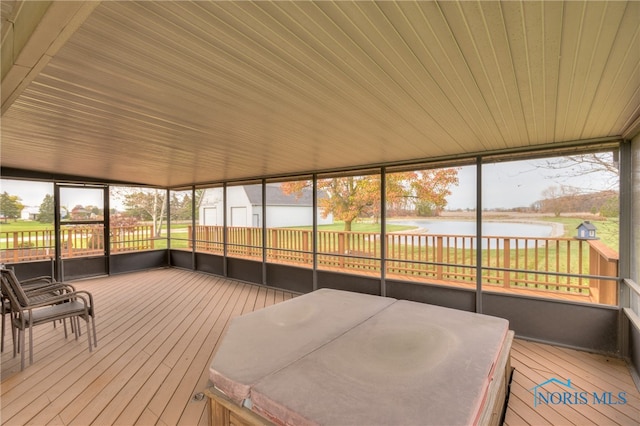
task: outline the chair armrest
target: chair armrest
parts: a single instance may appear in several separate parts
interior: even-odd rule
[[[43,282],[52,283],[56,281],[50,276],[38,276],[40,277],[36,277],[22,280],[19,282],[23,285],[41,281]]]
[[[50,282],[46,281],[36,282],[30,282],[20,281],[20,285],[25,292],[34,291],[43,288],[48,288],[58,286],[64,286],[71,289],[75,292],[75,288],[73,285],[63,282],[52,281]]]
[[[24,310],[30,310],[43,307],[49,306],[67,301],[81,300],[87,309],[89,309],[92,307],[87,299],[87,297],[79,293],[88,293],[81,291],[77,292],[71,292],[58,295],[53,295],[30,305],[20,307]]]
[[[23,288],[24,292],[30,297],[35,296],[46,294],[53,292],[59,292],[61,293],[68,292],[66,293],[75,291],[74,287],[64,283],[53,283],[49,285],[31,288]]]

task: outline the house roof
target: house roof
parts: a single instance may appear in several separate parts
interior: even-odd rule
[[[585,221],[578,225],[576,229],[582,228],[586,228],[588,230],[596,230],[597,228],[591,223],[587,221]]]
[[[303,189],[299,196],[295,194],[285,194],[282,190],[279,184],[265,184],[267,205],[272,206],[313,206],[313,191],[309,188]],[[252,205],[262,205],[262,195],[261,186],[253,185],[244,186],[245,191],[249,200]]]
[[[81,176],[94,180],[176,187],[184,185],[392,164],[419,159],[448,159],[487,153],[605,143],[635,136],[640,128],[640,1],[512,1],[292,2],[146,1],[26,2],[2,1],[2,116],[0,153],[3,174],[66,178]]]

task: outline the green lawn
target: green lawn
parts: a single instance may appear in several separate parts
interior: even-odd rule
[[[44,224],[39,222],[33,221],[25,221],[20,220],[16,221],[11,221],[7,223],[0,223],[0,232],[10,232],[25,231],[48,230],[53,230],[53,224]]]
[[[597,229],[596,233],[598,238],[607,246],[617,251],[619,246],[619,218],[605,218],[601,220],[591,220],[591,222]],[[544,217],[544,221],[560,223],[564,225],[564,237],[571,238],[577,236],[577,227],[584,221],[578,218],[556,217]]]

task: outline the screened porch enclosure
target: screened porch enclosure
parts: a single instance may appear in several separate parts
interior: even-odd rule
[[[103,205],[69,203],[57,195],[51,199],[60,206],[55,216],[59,225],[39,223],[46,210],[34,214],[38,221],[16,220],[14,232],[9,223],[0,230],[0,260],[7,263],[54,260],[54,274],[63,274],[64,264],[74,264],[79,259],[106,256],[108,262],[120,255],[170,249],[180,266],[208,268],[201,260],[208,255],[233,259],[369,277],[466,288],[502,292],[617,306],[618,302],[620,219],[618,203],[619,172],[604,171],[603,166],[614,167],[619,144],[598,145],[597,151],[537,152],[533,160],[527,160],[529,154],[492,164],[493,156],[475,160],[414,164],[384,168],[373,168],[283,179],[261,179],[239,184],[226,184],[164,190],[139,187],[103,186]],[[531,184],[531,177],[554,184],[548,162],[574,162],[581,165],[580,175],[566,177],[581,186],[580,193],[556,193],[553,185],[539,195],[540,183]],[[473,175],[481,175],[486,182],[507,180],[497,197],[493,185],[483,184]],[[578,232],[587,224],[593,236],[585,239]],[[249,280],[269,285],[270,281],[264,276]],[[586,186],[582,173],[596,176]],[[438,230],[438,224],[448,224],[448,234]],[[523,175],[517,169],[540,169]],[[54,189],[77,189],[56,183]],[[586,161],[592,158],[599,160],[594,167]],[[5,185],[10,188],[13,181],[5,180]],[[608,190],[594,190],[596,184]]]
[[[45,275],[79,283],[97,295],[99,349],[91,356],[48,326],[38,330],[35,363],[20,374],[9,350],[2,354],[2,419],[8,424],[45,423],[204,424],[206,406],[198,399],[205,370],[230,317],[300,294],[327,288],[391,297],[505,318],[517,335],[512,357],[516,370],[505,424],[634,424],[638,420],[640,361],[640,1],[311,1],[307,2],[215,1],[133,1],[1,1],[2,33],[0,263],[14,269],[19,279]],[[628,392],[630,404],[581,407],[534,406],[531,390],[554,375],[592,392]],[[495,219],[506,223],[527,215],[526,221],[558,224],[565,231],[531,235],[484,231],[484,225]],[[462,215],[476,227],[467,233],[398,225],[395,219],[442,218],[447,215]]]

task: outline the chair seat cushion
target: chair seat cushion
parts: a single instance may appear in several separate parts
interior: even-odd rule
[[[67,317],[72,314],[75,313],[79,315],[84,314],[86,310],[84,303],[77,301],[72,301],[35,309],[31,313],[33,326],[40,323],[53,321],[59,318]],[[25,312],[25,322],[30,323],[30,316],[28,312]],[[13,321],[19,324],[19,320],[15,320]]]

